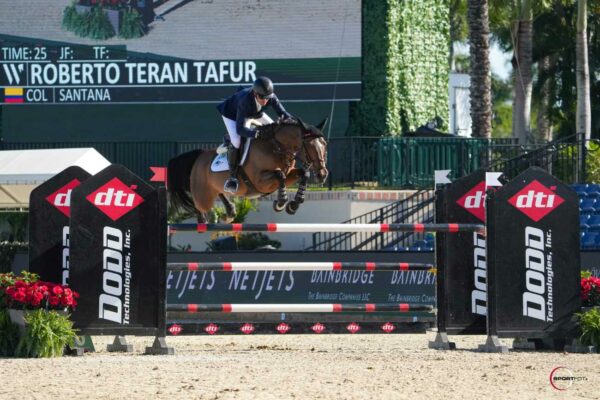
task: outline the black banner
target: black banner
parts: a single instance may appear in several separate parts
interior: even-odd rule
[[[488,334],[509,337],[521,336],[525,337],[564,336],[567,322],[580,307],[580,266],[578,208],[578,198],[574,191],[541,169],[532,167],[495,192],[489,192],[487,198],[488,244]]]
[[[71,286],[82,294],[77,309],[73,315],[75,326],[87,334],[138,334],[143,335],[164,334],[165,277],[164,268],[166,261],[166,200],[164,190],[156,190],[121,165],[111,165],[86,181],[73,191],[70,228],[71,232]]]
[[[435,274],[425,271],[251,271],[222,272],[210,271],[178,272],[168,271],[167,276],[167,304],[206,303],[218,304],[227,303],[304,303],[308,304],[325,303],[409,303],[435,306]],[[262,261],[281,262],[299,261],[329,262],[340,261],[373,262],[432,262],[431,253],[370,252],[359,251],[341,252],[314,252],[274,251],[272,252],[196,253],[174,254],[168,258],[177,258],[178,262],[258,262]],[[379,319],[399,321],[417,318],[433,322],[433,315],[425,312],[394,313],[381,312],[368,315],[377,314]],[[219,312],[194,316],[194,320],[215,321],[225,316]],[[316,315],[298,313],[294,318],[301,321],[314,320]],[[255,320],[258,316],[235,315],[236,320]],[[281,314],[258,317],[282,320]],[[328,319],[325,314],[318,317]]]
[[[0,104],[31,104],[35,105],[151,103],[206,103],[215,104],[230,96],[240,86],[249,87],[257,77],[263,75],[271,77],[276,84],[277,96],[284,101],[314,102],[319,101],[358,101],[361,95],[361,60],[360,56],[314,58],[232,59],[197,60],[143,52],[129,51],[126,46],[87,45],[0,34]]]
[[[71,212],[70,202],[72,190],[91,176],[88,172],[77,166],[71,166],[61,172],[34,189],[30,196],[29,223],[29,271],[39,274],[42,280],[56,283],[69,284],[69,220]]]
[[[124,103],[170,103],[174,102],[191,103],[204,103],[215,104],[228,97],[240,86],[248,87],[251,83],[215,85],[192,84],[188,85],[138,86],[132,85],[84,87],[54,87],[30,86],[15,88],[8,88],[0,93],[0,103],[47,104],[78,104],[101,103],[117,104]],[[357,100],[360,92],[360,83],[351,84],[328,85],[307,83],[300,86],[293,84],[279,83],[277,89],[277,95],[286,100],[299,98],[305,101],[331,101],[335,94],[335,101]]]
[[[486,239],[478,232],[458,232],[456,233],[437,233],[436,238],[436,263],[438,267],[438,284],[437,288],[438,308],[438,329],[453,334],[485,334],[487,309],[486,300]],[[459,179],[436,193],[436,223],[485,223],[485,170],[479,170],[467,176]]]

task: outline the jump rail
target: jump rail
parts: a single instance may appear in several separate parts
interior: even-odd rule
[[[379,271],[428,271],[436,274],[436,268],[432,264],[413,263],[371,262],[209,262],[205,263],[167,263],[167,271],[277,271]]]
[[[210,231],[233,232],[273,232],[296,233],[333,232],[442,232],[484,232],[486,227],[482,224],[468,224],[456,223],[434,224],[331,224],[309,223],[290,224],[286,223],[278,224],[274,223],[268,224],[173,224],[168,227],[172,233],[179,231],[189,231],[206,232]]]
[[[401,303],[367,303],[365,304],[168,304],[165,310],[173,312],[187,312],[191,313],[210,312],[238,313],[255,312],[262,313],[275,312],[279,313],[284,312],[324,313],[347,312],[375,312],[390,311],[394,312],[433,311],[433,306],[429,305]]]

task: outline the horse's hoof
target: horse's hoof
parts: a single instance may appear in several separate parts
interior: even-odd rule
[[[297,211],[299,208],[300,204],[297,202],[293,200],[289,202],[288,202],[285,208],[286,208],[286,212],[291,215],[294,215]]]
[[[274,201],[273,202],[273,209],[277,212],[281,212],[286,207],[286,203],[284,202],[280,203],[276,200]]]

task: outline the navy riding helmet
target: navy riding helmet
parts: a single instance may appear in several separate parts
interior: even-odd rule
[[[265,77],[258,77],[254,82],[252,88],[254,92],[258,94],[259,98],[266,99],[273,97],[274,91],[274,87],[272,82],[269,78]]]

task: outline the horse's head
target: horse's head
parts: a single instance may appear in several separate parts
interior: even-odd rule
[[[327,156],[327,143],[321,130],[328,120],[324,119],[318,126],[313,126],[305,123],[299,118],[292,119],[281,119],[274,123],[260,128],[262,133],[261,138],[268,140],[273,140],[276,145],[276,153],[280,154],[290,163],[296,158],[300,159],[304,166],[312,172],[320,183],[324,182],[329,174],[326,166]]]
[[[322,132],[322,130],[327,122],[327,117],[323,121],[316,126],[305,124],[302,120],[298,119],[299,122],[303,129],[303,149],[301,161],[312,171],[320,184],[324,183],[328,176],[327,161],[327,142]]]

